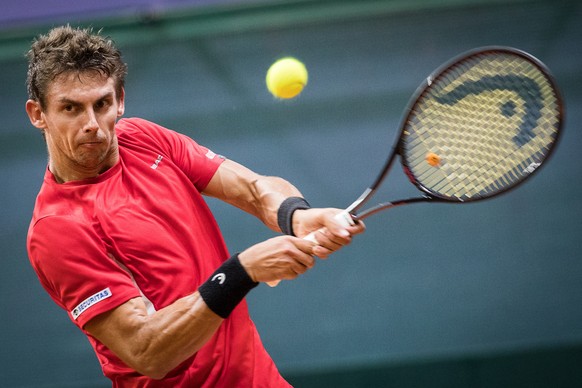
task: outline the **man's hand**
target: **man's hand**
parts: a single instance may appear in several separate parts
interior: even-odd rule
[[[347,227],[338,222],[334,217],[343,210],[330,208],[313,208],[304,210],[296,210],[293,214],[293,230],[296,236],[303,238],[312,232],[316,232],[314,236],[318,244],[313,249],[313,254],[318,257],[323,259],[328,257],[332,253],[347,245],[351,242],[353,236],[365,232],[365,224],[361,221],[355,222],[355,224]]]
[[[304,273],[315,265],[315,259],[314,259],[316,244],[300,238],[289,236],[279,236],[257,244],[247,249],[239,254],[239,260],[251,278],[256,282],[269,282],[282,279],[294,279],[299,275]]]

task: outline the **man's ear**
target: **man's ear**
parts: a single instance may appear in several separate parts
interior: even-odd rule
[[[118,101],[118,106],[117,117],[121,117],[124,113],[125,107],[125,101],[124,103],[125,93],[124,88],[122,88],[121,91]]]
[[[27,100],[25,108],[30,120],[31,124],[37,128],[44,130],[46,127],[46,123],[44,119],[44,115],[42,114],[42,110],[39,102],[34,100]]]

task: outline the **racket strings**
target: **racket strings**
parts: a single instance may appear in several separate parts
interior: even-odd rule
[[[550,80],[539,68],[522,57],[509,53],[498,53],[470,57],[450,68],[435,79],[419,98],[411,110],[404,129],[400,151],[407,167],[420,186],[438,196],[463,200],[492,195],[513,185],[535,170],[545,159],[557,137],[560,105]],[[439,163],[428,161],[427,155],[436,155]]]

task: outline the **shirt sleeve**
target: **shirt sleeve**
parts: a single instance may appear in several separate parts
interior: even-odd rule
[[[83,328],[86,323],[96,316],[112,309],[135,297],[139,297],[140,293],[133,283],[130,277],[107,253],[105,245],[97,234],[90,226],[66,216],[52,216],[40,220],[32,227],[29,239],[29,254],[31,263],[39,278],[41,283],[55,302],[68,312],[69,317],[78,327]]]
[[[146,120],[137,118],[119,120],[121,121],[117,124],[122,127],[136,129],[144,134],[154,141],[164,154],[164,157],[168,157],[187,175],[189,179],[199,191],[203,191],[224,159],[224,157],[215,153],[206,147],[199,144],[190,137]]]

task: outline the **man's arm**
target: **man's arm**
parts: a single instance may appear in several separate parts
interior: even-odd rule
[[[280,205],[286,198],[294,196],[301,197],[302,195],[298,189],[287,181],[279,177],[263,176],[255,173],[249,169],[231,160],[225,160],[221,165],[203,192],[203,194],[220,199],[245,211],[259,218],[266,226],[275,231],[280,231],[277,221],[277,211]]]
[[[130,367],[142,374],[157,379],[161,379],[169,372],[200,349],[212,336],[224,320],[208,308],[197,291],[156,312],[152,315],[147,315],[146,306],[141,298],[134,298],[112,310],[97,316],[88,322],[85,326],[85,330],[107,347]]]
[[[156,379],[160,379],[199,350],[214,334],[224,319],[210,308],[201,295],[201,291],[197,291],[150,315],[147,314],[146,307],[141,298],[134,298],[117,307],[90,320],[84,327],[86,331],[106,346],[130,367],[143,374]],[[312,243],[292,236],[279,236],[257,244],[238,254],[240,262],[252,282],[267,282],[279,279],[293,279],[305,272],[314,265]],[[221,298],[213,300],[215,304],[220,302]],[[236,297],[234,303],[239,301]]]
[[[282,202],[289,197],[302,197],[301,192],[289,182],[279,177],[265,176],[260,175],[233,161],[225,160],[221,165],[203,192],[204,194],[220,199],[241,209],[255,216],[271,229],[277,232],[281,232],[277,219],[277,212]],[[316,235],[318,246],[314,247],[314,254],[322,259],[351,242],[351,236],[362,233],[366,227],[361,222],[349,228],[342,227],[333,217],[342,210],[330,208],[315,208],[294,211],[292,222],[294,234],[299,237],[303,237],[313,231],[319,231]]]

